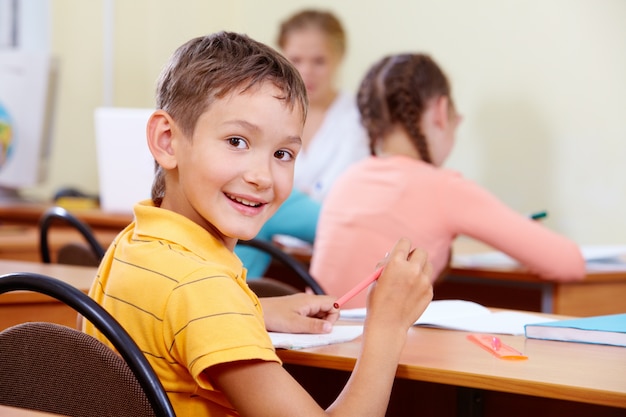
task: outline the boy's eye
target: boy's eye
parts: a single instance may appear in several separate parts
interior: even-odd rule
[[[284,150],[279,150],[275,152],[274,155],[277,159],[284,161],[291,161],[294,157],[292,153],[288,151]]]
[[[230,137],[232,138],[228,138],[228,143],[232,146],[233,146],[237,148],[245,148],[247,147],[247,143],[246,142],[243,138],[239,137]]]

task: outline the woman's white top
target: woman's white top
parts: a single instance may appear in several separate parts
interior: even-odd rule
[[[353,163],[363,159],[370,155],[368,138],[365,130],[360,123],[360,116],[353,96],[344,92],[340,92],[328,110],[322,123],[306,150],[302,150],[298,156],[295,167],[294,188],[306,193],[318,201],[322,201],[335,181],[345,169]]]

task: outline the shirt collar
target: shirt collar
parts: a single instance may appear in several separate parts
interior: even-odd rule
[[[226,262],[228,267],[239,272],[244,268],[239,258],[208,231],[186,217],[175,212],[154,206],[152,200],[144,200],[134,205],[135,225],[135,234],[149,236],[156,239],[169,241],[185,248],[205,260],[219,258],[221,262]]]

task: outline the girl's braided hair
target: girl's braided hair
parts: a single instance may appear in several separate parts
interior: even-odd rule
[[[411,139],[422,160],[432,163],[431,157],[425,137],[420,126],[421,118],[430,100],[437,97],[445,96],[451,99],[450,86],[446,76],[436,63],[428,55],[420,54],[399,54],[385,57],[375,64],[367,73],[360,86],[357,96],[357,101],[362,123],[367,131],[370,139],[370,152],[374,155],[377,142],[381,139],[391,130],[394,125],[399,125],[404,129]]]

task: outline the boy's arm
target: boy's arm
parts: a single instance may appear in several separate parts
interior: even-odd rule
[[[284,368],[277,363],[258,361],[242,361],[217,365],[205,371],[208,377],[229,399],[242,416],[321,416],[325,415],[371,417],[385,415],[400,355],[404,346],[408,329],[422,313],[432,298],[432,288],[430,278],[432,270],[423,251],[416,251],[410,255],[410,242],[402,238],[394,248],[388,259],[384,272],[368,295],[368,315],[366,319],[361,351],[354,370],[348,382],[335,402],[325,412]]]

